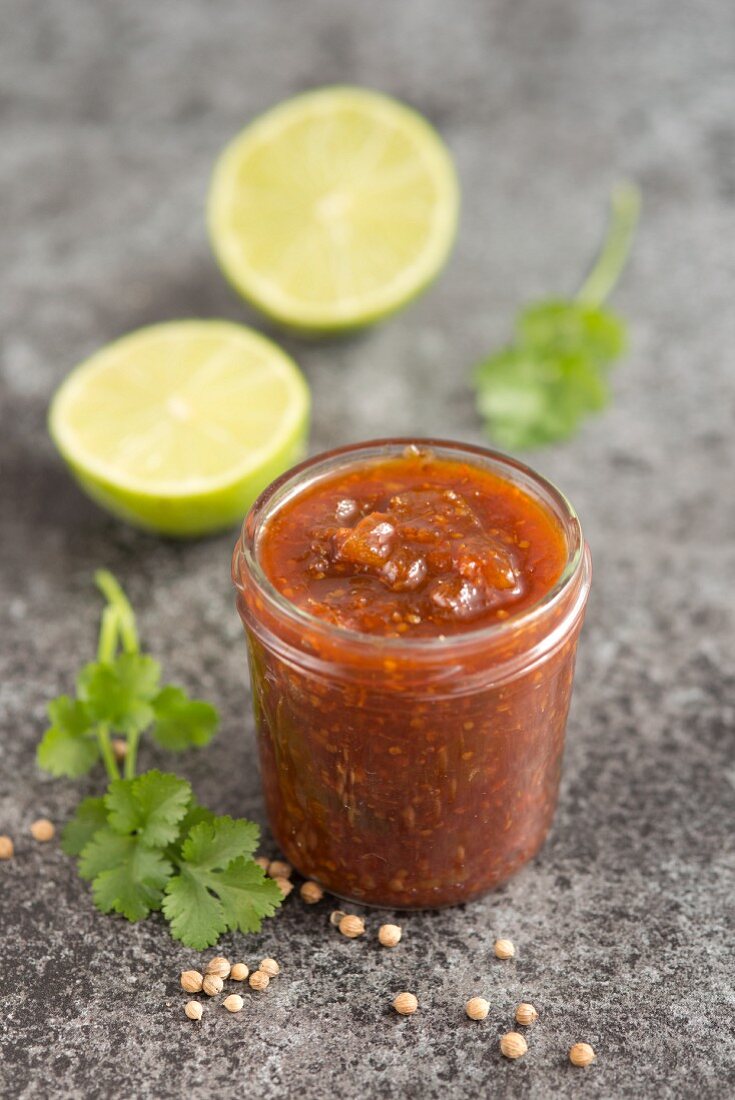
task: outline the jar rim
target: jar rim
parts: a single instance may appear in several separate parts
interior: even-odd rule
[[[556,607],[585,567],[588,555],[580,520],[570,501],[552,482],[521,461],[496,450],[458,441],[418,437],[390,437],[349,444],[320,453],[292,467],[270,484],[253,503],[245,517],[232,560],[232,577],[236,588],[242,592],[241,565],[242,560],[260,595],[270,607],[297,627],[308,629],[311,634],[336,639],[365,651],[380,651],[381,655],[435,655],[448,648],[463,650],[498,641],[537,622]],[[501,620],[453,634],[412,638],[402,635],[396,638],[362,632],[323,619],[293,603],[279,591],[267,576],[258,559],[257,540],[264,523],[287,502],[321,477],[325,477],[341,466],[348,467],[363,459],[374,459],[402,453],[408,446],[453,458],[478,459],[518,483],[552,511],[562,525],[568,550],[566,563],[557,581],[536,602]]]

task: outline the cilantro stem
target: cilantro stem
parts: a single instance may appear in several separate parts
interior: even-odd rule
[[[631,182],[622,182],[615,187],[612,193],[610,222],[600,254],[576,296],[577,301],[595,307],[601,306],[613,290],[628,259],[641,205],[640,190]]]
[[[116,612],[118,619],[118,627],[124,650],[129,653],[139,653],[139,644],[134,612],[121,586],[112,574],[106,570],[98,570],[95,574],[95,581],[98,587],[107,600],[109,605],[108,609]]]
[[[124,776],[127,780],[135,777],[136,773],[137,754],[140,737],[140,732],[128,734],[127,741],[127,750],[124,762]]]
[[[122,618],[120,608],[117,603],[110,602],[104,609],[102,613],[98,643],[98,662],[110,664],[115,658],[118,642],[118,637],[122,627]],[[109,780],[121,778],[119,772],[112,748],[108,726],[104,723],[99,723],[96,728],[96,735],[101,754]]]
[[[101,722],[96,728],[96,734],[98,743],[108,777],[111,780],[121,778],[114,755],[110,739],[108,726]]]
[[[109,606],[104,609],[102,615],[99,636],[97,657],[99,662],[109,663],[114,660],[117,648],[119,627],[119,613],[116,607]]]
[[[120,613],[118,607],[110,605],[103,610],[101,621],[98,645],[98,662],[109,663],[113,661],[116,653],[120,626]],[[120,778],[119,772],[112,748],[107,724],[99,723],[96,728],[96,736],[109,780]]]

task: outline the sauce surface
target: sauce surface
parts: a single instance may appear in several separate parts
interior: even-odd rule
[[[289,601],[319,618],[358,632],[391,637],[437,637],[469,631],[507,618],[537,603],[559,579],[567,559],[567,546],[560,524],[540,502],[511,481],[465,461],[437,457],[410,447],[402,456],[367,462],[326,477],[284,503],[266,524],[258,541],[258,558],[269,580]]]

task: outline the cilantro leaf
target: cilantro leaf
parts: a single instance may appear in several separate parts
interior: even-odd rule
[[[193,827],[203,822],[211,825],[216,818],[216,816],[213,812],[197,803],[193,798],[184,818],[180,824],[180,836],[182,840],[186,838]]]
[[[166,850],[167,857],[176,862],[180,861],[182,857],[182,846],[194,826],[203,823],[211,824],[217,819],[213,811],[201,806],[193,796],[183,820],[179,824],[179,831],[177,839]]]
[[[110,728],[125,733],[138,733],[150,725],[154,717],[152,701],[159,691],[160,666],[153,658],[135,653],[123,653],[110,662],[93,662],[83,669],[78,680],[78,691],[94,721],[107,724]]]
[[[82,801],[77,808],[75,815],[65,826],[62,835],[61,843],[62,849],[67,855],[78,856],[97,831],[105,826],[107,822],[107,813],[103,798],[90,797]]]
[[[239,930],[246,933],[258,931],[264,918],[272,916],[282,901],[282,894],[276,882],[266,877],[262,868],[251,860],[238,857],[223,870],[208,870],[186,863],[181,866],[180,873],[169,881],[162,907],[165,915],[170,922],[172,935],[190,947],[201,949],[212,945],[225,930]]]
[[[231,860],[240,856],[250,857],[257,848],[260,832],[258,825],[244,819],[234,819],[229,816],[217,816],[212,822],[199,824],[191,830],[182,847],[183,858],[189,863],[207,870],[226,866]]]
[[[133,921],[142,919],[153,909],[160,908],[164,887],[172,874],[173,866],[162,850],[178,838],[180,824],[191,804],[191,788],[188,782],[173,775],[152,771],[132,780],[113,780],[103,800],[88,800],[78,812],[77,835],[72,834],[71,847],[76,848],[82,843],[79,865],[80,876],[91,880],[95,903],[103,912],[116,911]],[[85,826],[92,832],[84,844],[82,835]]]
[[[215,888],[221,899],[228,928],[246,933],[259,931],[263,918],[273,915],[284,897],[277,883],[271,878],[266,877],[262,868],[253,861],[238,857],[222,873],[218,875]]]
[[[110,819],[110,825],[114,830],[122,835],[131,834],[138,826],[140,819],[140,811],[133,794],[135,779],[118,779],[110,782],[103,800]]]
[[[519,345],[527,350],[539,349],[544,355],[578,353],[581,348],[589,358],[602,366],[609,364],[625,352],[627,345],[627,336],[625,323],[608,309],[576,301],[550,300],[535,303],[523,310],[517,321],[517,340]]]
[[[37,750],[37,761],[40,767],[55,776],[77,777],[87,773],[99,759],[99,750],[90,716],[84,703],[64,695],[51,702],[47,708],[52,725],[45,732]]]
[[[170,879],[166,886],[162,906],[163,914],[169,922],[172,936],[189,947],[200,950],[214,944],[229,927],[222,904],[208,889],[208,884],[196,871],[183,866],[179,874]]]
[[[130,854],[115,867],[98,875],[92,883],[93,897],[96,905],[103,912],[116,911],[131,921],[138,921],[148,916],[150,911],[159,909],[162,901],[162,890],[171,873],[171,864],[158,852],[136,844],[133,838],[128,838],[130,842]]]
[[[153,770],[133,780],[115,780],[111,782],[104,800],[110,828],[121,835],[134,834],[146,846],[163,848],[175,841],[179,834],[180,824],[188,809],[192,795],[190,784],[174,775]]]
[[[79,863],[80,876],[91,880],[95,904],[103,912],[116,911],[131,921],[143,920],[152,910],[160,908],[164,887],[172,872],[172,865],[160,851],[146,846],[138,836],[122,835],[106,827],[97,831],[82,851]]]
[[[200,949],[215,943],[221,933],[229,929],[258,930],[262,919],[273,914],[283,897],[275,881],[266,879],[262,869],[248,858],[256,848],[259,831],[254,823],[218,816],[211,822],[201,822],[193,827],[182,846],[178,872],[168,883],[162,908],[171,925],[172,935],[189,946]]]
[[[82,850],[78,863],[79,875],[90,882],[100,873],[109,869],[119,858],[127,853],[129,849],[128,841],[133,838],[121,836],[105,825],[95,833]]]
[[[181,688],[170,685],[163,688],[153,700],[155,719],[152,734],[161,746],[171,751],[182,751],[190,747],[202,747],[208,744],[216,731],[218,720],[217,710],[211,704],[197,700],[191,700]]]
[[[530,352],[523,348],[508,348],[482,365],[478,371],[478,408],[485,417],[495,439],[508,448],[521,448],[537,446],[571,435],[585,415],[603,407],[607,400],[607,387],[596,362],[581,351],[549,354],[541,352]]]

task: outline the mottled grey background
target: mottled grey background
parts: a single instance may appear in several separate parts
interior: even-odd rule
[[[669,0],[420,0],[221,2],[210,0],[0,0],[2,431],[2,790],[0,830],[16,837],[17,859],[0,867],[3,1095],[10,1097],[382,1097],[723,1097],[733,1092],[733,698],[735,230],[735,13],[730,0],[672,4]],[[328,904],[308,910],[293,898],[257,938],[228,937],[224,951],[251,962],[275,953],[285,971],[270,993],[233,1018],[218,1008],[196,1027],[183,1018],[176,974],[199,957],[174,945],[157,919],[135,926],[97,914],[69,859],[30,840],[27,825],[41,812],[62,823],[80,787],[40,776],[33,755],[48,698],[70,687],[77,666],[92,653],[99,607],[90,577],[103,563],[120,575],[139,610],[143,635],[170,675],[220,705],[224,730],[213,749],[180,762],[201,797],[222,811],[263,817],[247,698],[244,650],[227,573],[233,535],[189,545],[174,545],[124,528],[83,499],[64,471],[43,429],[48,398],[68,369],[98,346],[143,323],[177,317],[222,316],[261,324],[229,290],[209,254],[202,207],[212,163],[225,141],[259,110],[303,88],[339,80],[368,84],[405,98],[436,122],[456,154],[465,197],[460,238],[447,272],[422,300],[375,332],[329,346],[283,338],[308,375],[316,400],[312,448],[394,432],[481,439],[466,379],[471,363],[506,337],[516,307],[531,296],[573,291],[602,233],[608,189],[623,174],[640,181],[646,206],[634,261],[614,303],[631,321],[634,348],[614,376],[615,405],[571,443],[531,457],[576,502],[593,549],[596,575],[581,655],[560,809],[550,841],[536,862],[499,893],[464,909],[404,917],[405,941],[394,953],[338,937],[327,925]],[[522,996],[541,1009],[526,1059],[513,1065],[500,1058],[496,1043]],[[566,1048],[578,1038],[593,1042],[600,1060],[583,1074],[567,1065]],[[422,1012],[408,1021],[387,1008],[401,987],[417,991]],[[464,998],[482,991],[493,1007],[482,1026],[463,1018]],[[494,935],[512,936],[518,960],[502,965],[490,953]]]

